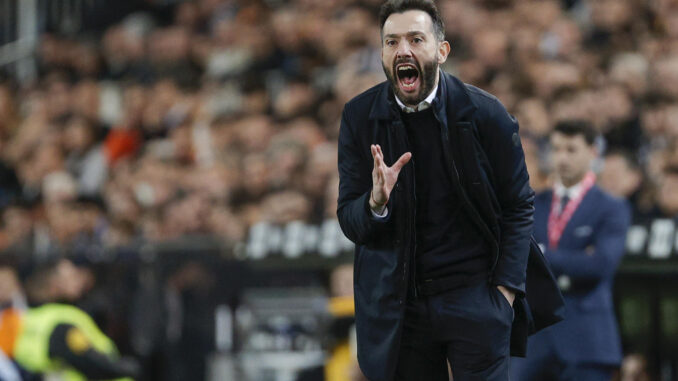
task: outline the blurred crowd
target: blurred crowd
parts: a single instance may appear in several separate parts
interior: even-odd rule
[[[335,217],[337,191],[336,144],[342,107],[351,97],[385,79],[381,66],[379,27],[376,16],[380,0],[193,0],[132,13],[100,30],[67,35],[47,32],[41,36],[37,52],[38,80],[21,84],[8,75],[0,83],[0,250],[46,253],[126,246],[139,242],[167,241],[186,236],[217,236],[229,243],[244,240],[249,225],[262,220],[280,223],[296,220],[316,222]],[[606,189],[633,202],[636,218],[678,216],[678,31],[678,0],[456,0],[439,2],[452,52],[443,69],[496,95],[519,120],[533,187],[538,191],[550,185],[547,137],[554,123],[564,119],[587,119],[601,132],[600,182]]]

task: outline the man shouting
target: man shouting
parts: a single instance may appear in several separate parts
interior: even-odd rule
[[[448,380],[448,361],[456,381],[477,380],[508,380],[510,354],[524,355],[526,335],[560,320],[562,298],[535,242],[531,239],[534,193],[529,184],[517,123],[495,97],[440,70],[450,51],[440,14],[431,0],[389,0],[380,11],[383,68],[388,80],[362,93],[344,106],[339,137],[339,184],[338,217],[344,234],[356,244],[354,282],[359,363],[369,380]]]

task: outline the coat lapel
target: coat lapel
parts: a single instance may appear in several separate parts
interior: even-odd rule
[[[388,81],[384,81],[378,86],[377,95],[372,103],[368,119],[373,120],[390,120],[399,119],[397,108],[393,94]]]

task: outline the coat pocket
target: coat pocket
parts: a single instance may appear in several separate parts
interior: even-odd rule
[[[396,252],[389,250],[376,250],[363,248],[359,255],[357,274],[358,278],[356,282],[358,288],[371,303],[379,303],[387,299],[395,297],[400,286],[397,276],[398,261]]]

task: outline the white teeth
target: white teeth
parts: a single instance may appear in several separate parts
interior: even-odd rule
[[[416,70],[414,66],[406,65],[405,65],[398,67],[398,69],[399,71],[404,70],[412,69]]]
[[[397,71],[413,70],[417,72],[417,76],[418,76],[418,72],[415,66],[413,65],[408,64],[404,64],[402,65],[397,67]],[[409,90],[414,88],[415,86],[416,78],[414,83],[407,84],[401,81],[401,86],[402,84],[403,88]]]

